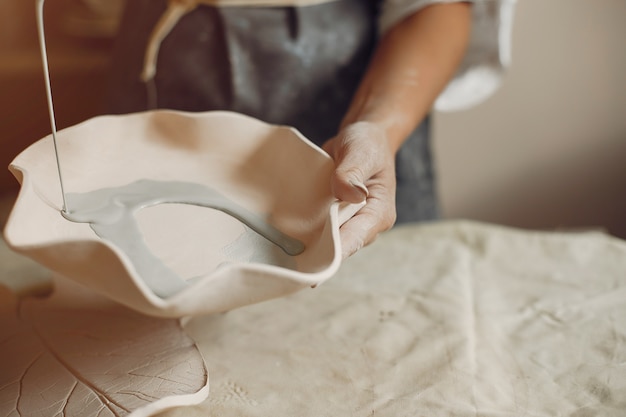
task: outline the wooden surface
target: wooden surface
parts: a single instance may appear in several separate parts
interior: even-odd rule
[[[45,136],[51,132],[46,103],[43,73],[36,28],[35,0],[3,0],[0,5],[0,194],[17,191],[18,183],[6,168],[14,157],[31,143]],[[48,0],[45,10],[46,29],[53,93],[57,114],[57,127],[61,129],[103,112],[107,80],[108,58],[113,45],[111,39],[100,37],[88,38],[69,34],[67,18],[76,14],[78,3],[68,0]]]

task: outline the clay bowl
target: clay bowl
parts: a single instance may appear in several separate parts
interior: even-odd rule
[[[62,212],[63,204],[51,136],[41,139],[17,156],[9,168],[21,184],[21,190],[4,230],[5,239],[14,250],[29,257],[55,272],[74,280],[116,301],[149,315],[175,317],[220,312],[284,295],[322,283],[336,272],[341,261],[338,229],[342,222],[353,215],[360,205],[342,205],[333,199],[329,186],[333,163],[330,157],[292,128],[267,124],[253,118],[230,112],[189,113],[170,111],[152,111],[138,114],[98,117],[58,132],[58,147],[70,215],[73,201],[69,196],[101,189],[122,187],[140,180],[186,182],[211,187],[229,200],[264,219],[269,226],[302,243],[304,249],[297,255],[288,255],[267,240],[253,232],[238,219],[220,210],[172,201],[168,204],[149,205],[137,211],[133,217],[151,254],[184,282],[183,287],[169,294],[156,294],[149,278],[139,273],[134,260],[115,243],[97,236],[90,224],[66,220]]]

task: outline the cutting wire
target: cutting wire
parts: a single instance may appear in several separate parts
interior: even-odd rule
[[[63,213],[67,213],[68,209],[65,192],[60,160],[57,142],[57,133],[56,120],[52,96],[50,77],[47,51],[44,27],[44,4],[45,0],[37,0],[37,11],[38,31],[39,41],[43,64],[44,74],[44,79],[46,88],[47,100],[55,155],[60,186],[62,197],[63,205],[62,209]]]

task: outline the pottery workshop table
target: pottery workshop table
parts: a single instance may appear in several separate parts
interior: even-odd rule
[[[210,381],[210,397],[201,405],[169,410],[160,417],[241,416],[317,416],[491,416],[626,416],[626,243],[600,233],[538,233],[465,222],[446,222],[428,225],[396,227],[344,263],[338,274],[322,286],[287,297],[213,316],[193,318],[185,326],[206,359]],[[1,247],[1,277],[38,275],[34,267]]]

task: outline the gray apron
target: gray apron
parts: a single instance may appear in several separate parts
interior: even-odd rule
[[[376,41],[378,0],[340,0],[321,5],[302,7],[215,7],[202,5],[184,16],[161,43],[154,82],[156,97],[155,107],[190,111],[231,110],[252,116],[270,123],[293,126],[318,145],[334,136],[365,71]],[[111,113],[128,113],[149,109],[148,89],[140,79],[146,47],[152,30],[166,8],[166,0],[129,0],[121,25],[114,58],[110,99]],[[438,213],[429,143],[429,122],[428,117],[411,135],[396,156],[398,222],[435,219]]]

